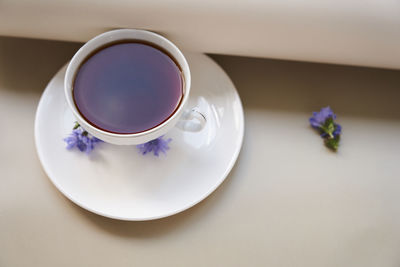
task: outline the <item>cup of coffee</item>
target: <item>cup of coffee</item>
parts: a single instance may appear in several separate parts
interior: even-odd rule
[[[70,62],[67,68],[64,83],[66,100],[78,123],[87,131],[94,136],[106,142],[119,145],[129,145],[145,143],[163,135],[177,125],[182,129],[190,131],[198,131],[202,129],[206,122],[205,116],[195,108],[187,110],[185,106],[189,97],[191,82],[191,76],[189,66],[183,54],[172,42],[160,35],[144,30],[122,29],[107,32],[97,36],[89,41],[79,49]]]

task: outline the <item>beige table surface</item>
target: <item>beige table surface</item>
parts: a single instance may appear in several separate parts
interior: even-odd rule
[[[400,71],[222,56],[212,56],[232,78],[243,101],[246,124],[244,144],[236,166],[227,179],[209,198],[187,211],[165,219],[146,222],[124,222],[100,217],[77,207],[56,190],[43,171],[35,151],[33,132],[35,112],[41,93],[50,79],[81,45],[71,43],[5,38],[0,39],[0,266],[276,266],[325,266],[400,267]],[[328,104],[334,108],[344,129],[342,146],[337,154],[331,153],[323,146],[320,138],[309,128],[307,120],[310,112]]]

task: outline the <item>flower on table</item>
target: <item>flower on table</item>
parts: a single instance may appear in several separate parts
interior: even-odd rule
[[[92,136],[86,131],[77,123],[75,123],[75,125],[73,129],[71,134],[68,137],[64,138],[64,140],[66,144],[66,148],[70,150],[76,147],[82,152],[84,152],[88,154],[93,150],[96,144],[103,141],[93,136]]]
[[[137,145],[137,147],[139,150],[141,154],[145,155],[145,154],[153,152],[155,156],[159,156],[160,152],[166,154],[167,150],[169,150],[170,149],[168,145],[172,140],[171,138],[166,139],[162,136],[158,138],[150,141],[146,143]]]
[[[330,106],[322,108],[319,112],[313,112],[313,116],[309,118],[310,125],[315,129],[318,130],[321,136],[324,140],[326,146],[331,149],[335,151],[338,149],[342,127],[334,121],[337,118]]]

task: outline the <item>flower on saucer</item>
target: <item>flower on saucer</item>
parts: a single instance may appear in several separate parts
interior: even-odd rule
[[[338,149],[342,127],[334,121],[336,118],[336,116],[330,106],[323,108],[318,112],[313,112],[313,116],[309,118],[310,125],[315,129],[319,131],[320,135],[324,140],[326,146],[331,149],[335,151]]]
[[[96,143],[103,142],[103,141],[93,136],[89,135],[89,133],[82,128],[78,123],[76,123],[71,134],[63,140],[66,142],[66,148],[70,150],[76,147],[82,152],[86,152],[88,155],[94,148]]]
[[[170,138],[166,139],[162,136],[158,138],[150,141],[146,143],[137,145],[138,150],[139,148],[140,153],[144,155],[150,152],[153,152],[155,156],[159,156],[160,151],[161,152],[165,154],[166,154],[166,151],[169,150],[169,146],[167,145],[173,140]]]

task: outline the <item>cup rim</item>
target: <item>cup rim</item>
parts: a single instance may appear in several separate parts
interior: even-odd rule
[[[176,118],[181,112],[184,107],[189,95],[191,84],[191,74],[189,65],[185,57],[179,48],[172,42],[166,38],[156,33],[147,30],[135,29],[118,29],[114,30],[108,31],[98,35],[86,42],[74,55],[68,64],[64,80],[64,91],[66,96],[66,100],[68,105],[77,119],[85,124],[84,126],[85,130],[96,132],[102,135],[119,138],[128,138],[145,136],[158,131],[163,128]],[[77,58],[83,53],[92,52],[97,49],[90,48],[92,44],[102,39],[107,40],[108,38],[120,33],[129,33],[133,34],[138,33],[148,35],[161,40],[171,46],[173,51],[178,54],[182,61],[183,65],[175,57],[174,59],[182,70],[182,74],[184,77],[184,93],[179,105],[169,117],[160,124],[150,129],[136,133],[115,133],[106,131],[96,127],[82,116],[79,111],[73,100],[72,90],[73,92],[73,82],[80,65],[88,57],[83,57],[82,61]],[[102,46],[120,40],[128,40],[130,39],[125,37],[121,38],[116,37],[103,42]],[[143,40],[150,43],[153,43],[171,53],[171,49],[168,49],[153,42],[139,38],[132,38],[132,40]],[[70,80],[71,86],[67,85]],[[76,60],[78,64],[73,64]],[[185,69],[187,73],[183,73]],[[68,76],[70,79],[66,80]],[[87,127],[91,129],[86,129]]]

